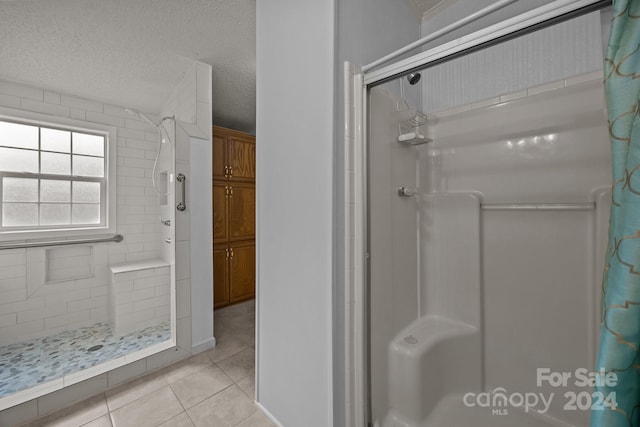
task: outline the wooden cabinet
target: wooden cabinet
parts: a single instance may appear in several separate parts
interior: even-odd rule
[[[236,131],[213,126],[213,181],[212,185],[213,203],[213,221],[214,309],[238,302],[253,298],[255,293],[255,137]]]
[[[229,195],[227,199],[228,204],[229,232],[230,240],[246,240],[248,239],[255,240],[255,184],[237,183],[229,183]]]
[[[213,145],[213,180],[232,180],[238,182],[255,182],[255,137],[250,135],[233,130],[214,126]]]
[[[237,302],[248,300],[255,296],[255,243],[250,241],[248,242],[239,242],[219,247],[214,250],[213,260],[214,268],[214,308],[219,308]]]
[[[232,135],[227,138],[228,156],[228,162],[229,168],[228,172],[230,179],[237,181],[242,181],[255,182],[255,137]]]
[[[230,303],[229,294],[229,250],[227,246],[218,248],[214,248],[213,254],[214,290],[214,308],[224,307]]]
[[[212,162],[213,180],[227,180],[227,172],[228,168],[227,163],[226,137],[219,135],[217,135],[214,126],[214,132],[212,140]]]
[[[213,241],[214,245],[221,243],[223,244],[229,241],[228,224],[228,210],[227,199],[228,187],[227,183],[214,181],[212,188],[213,212]]]
[[[230,249],[230,257],[229,261],[230,265],[230,282],[234,285],[230,287],[230,301],[233,302],[241,301],[255,297],[255,242],[248,242],[233,245]]]

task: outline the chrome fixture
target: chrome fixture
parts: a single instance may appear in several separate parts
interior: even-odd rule
[[[596,206],[594,202],[588,202],[584,203],[542,203],[534,204],[514,203],[510,204],[506,203],[501,203],[489,204],[485,203],[481,204],[481,209],[486,210],[508,210],[531,211],[589,211],[594,210]]]
[[[167,226],[171,226],[171,220],[162,220],[161,218],[160,222],[164,225]]]
[[[171,238],[166,238],[165,241],[166,243],[171,244],[172,241]]]
[[[406,76],[407,79],[410,84],[410,85],[414,85],[420,81],[421,75],[422,74],[415,72],[417,73],[411,73]]]
[[[407,188],[408,187],[400,186],[402,187],[398,187],[397,192],[399,196],[404,197],[411,197],[415,196],[416,192],[416,190]]]
[[[158,188],[156,181],[156,170],[162,147],[168,140],[171,144],[171,139],[163,123],[167,120],[173,120],[175,123],[175,116],[167,116],[163,117],[157,122],[153,122],[149,117],[142,113],[125,107],[124,111],[131,116],[140,118],[150,125],[158,129],[160,136],[160,143],[158,146],[152,171],[152,181],[153,187],[157,194],[161,196],[166,196],[170,193],[162,193]]]
[[[106,238],[68,239],[70,240],[45,241],[8,242],[0,244],[0,250],[7,249],[16,249],[37,247],[56,246],[91,243],[114,242],[118,243],[124,240],[123,236],[119,234],[114,235],[114,236]]]
[[[132,109],[126,108],[123,110],[130,115],[134,117],[138,117],[140,118],[149,124],[154,127],[159,127],[164,121],[169,120],[175,120],[175,116],[166,116],[161,118],[158,122],[154,122],[147,116],[143,113]]]
[[[186,177],[184,174],[180,173],[176,176],[176,180],[182,184],[182,200],[176,207],[178,211],[182,211],[186,210],[186,200],[185,202],[186,194]]]

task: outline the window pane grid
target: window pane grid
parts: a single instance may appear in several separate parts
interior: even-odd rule
[[[62,226],[66,225],[85,226],[94,226],[102,224],[101,199],[103,181],[72,180],[58,179],[54,180],[35,178],[15,178],[2,174],[0,178],[3,206],[2,212],[3,224],[0,229],[31,228],[38,226]],[[61,201],[43,199],[43,183],[49,181],[66,182],[70,183],[68,201]],[[29,186],[31,181],[36,181],[35,191],[37,195],[37,201],[30,201],[33,196],[28,195],[28,189],[25,185]],[[76,183],[84,193],[76,198],[73,188]]]
[[[89,228],[106,226],[106,196],[106,138],[103,134],[0,120],[0,149],[4,149],[5,161],[0,163],[0,231],[49,230],[72,228]],[[9,134],[2,134],[4,129],[14,130],[14,134],[31,134],[29,138],[14,138]],[[47,138],[45,148],[43,138]]]

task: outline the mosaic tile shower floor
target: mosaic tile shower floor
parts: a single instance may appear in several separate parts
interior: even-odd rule
[[[0,347],[0,398],[45,382],[50,381],[122,356],[170,339],[171,335],[169,321],[159,325],[150,327],[122,336],[114,337],[108,323],[98,323],[91,326],[63,332],[50,336]],[[92,351],[88,349],[102,344],[100,349]]]

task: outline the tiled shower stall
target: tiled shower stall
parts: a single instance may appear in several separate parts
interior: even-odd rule
[[[211,128],[211,67],[195,62],[161,110],[162,115],[151,115],[155,121],[164,116],[174,116],[163,133],[125,106],[113,105],[0,79],[0,114],[5,117],[28,117],[41,123],[71,123],[78,128],[105,127],[117,138],[109,142],[116,153],[114,175],[105,174],[111,185],[115,182],[115,221],[114,232],[123,236],[123,241],[8,249],[0,250],[0,426],[9,420],[27,420],[44,414],[189,355],[192,351],[192,330],[191,295],[207,289],[191,290],[191,205],[183,212],[175,211],[176,197],[189,197],[190,185],[185,185],[185,195],[174,179],[180,171],[190,180],[192,146],[209,144]],[[212,320],[210,326],[193,335],[202,348],[214,346]],[[162,195],[157,193],[152,183],[152,173],[159,148],[156,176]],[[63,236],[52,240],[65,240],[73,237]],[[29,241],[24,236],[10,240]],[[102,232],[97,238],[112,237]],[[213,313],[203,313],[206,320]]]

